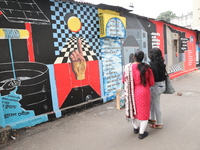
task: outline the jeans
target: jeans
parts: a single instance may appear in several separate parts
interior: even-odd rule
[[[160,104],[160,96],[162,92],[164,92],[166,87],[165,86],[165,81],[160,81],[162,82],[155,82],[154,86],[151,87],[151,112],[150,114],[151,118],[149,119],[156,120],[156,124],[161,125],[162,123],[161,115]]]

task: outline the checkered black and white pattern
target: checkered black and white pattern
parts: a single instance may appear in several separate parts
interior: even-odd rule
[[[63,63],[70,63],[71,61],[69,57],[70,53],[77,49],[78,49],[77,45],[77,39],[79,38],[73,37],[69,39],[68,40],[61,51],[59,58],[58,56],[55,62],[54,63],[54,64]],[[84,38],[80,38],[80,39],[82,43],[82,49],[83,55],[86,61],[98,60],[97,59],[97,58],[93,51],[92,52],[91,48]]]
[[[182,71],[183,70],[181,66],[178,64],[173,65],[169,70],[169,73],[174,73],[175,72]]]
[[[73,37],[83,37],[88,42],[90,46],[92,51],[94,52],[98,59],[101,59],[100,53],[99,28],[99,23],[98,10],[94,7],[86,5],[82,5],[73,3],[67,3],[60,1],[49,0],[54,4],[50,7],[50,8],[53,14],[51,17],[52,27],[55,32],[53,33],[53,37],[55,40],[54,44],[55,50],[55,55],[58,56],[58,57],[55,62],[58,62],[58,58],[61,59],[61,56],[64,50],[65,52],[65,50],[66,45],[72,40],[67,40]],[[80,19],[82,26],[81,30],[78,32],[71,32],[68,28],[67,24],[65,21],[65,15],[69,13],[71,13],[75,16]],[[69,55],[66,52],[65,55]],[[63,59],[67,59],[66,57]]]

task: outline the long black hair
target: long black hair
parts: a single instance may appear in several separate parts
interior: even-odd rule
[[[150,66],[148,64],[144,63],[142,63],[142,62],[144,58],[144,52],[140,50],[137,50],[134,55],[134,58],[136,62],[139,62],[138,67],[139,72],[140,70],[140,74],[141,84],[144,86],[146,86],[147,81],[146,80],[146,75],[145,77],[146,72]]]
[[[158,48],[153,48],[150,50],[149,57],[151,61],[152,62],[156,64],[161,68],[165,68],[166,65],[164,63],[164,58],[163,58],[161,50]]]

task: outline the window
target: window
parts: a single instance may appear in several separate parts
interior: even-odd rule
[[[146,48],[146,42],[143,42],[143,48]]]
[[[147,37],[146,36],[145,32],[144,34],[143,32],[143,38]]]

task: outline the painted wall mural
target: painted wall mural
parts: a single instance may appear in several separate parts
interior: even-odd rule
[[[168,70],[171,75],[182,72],[183,73],[195,69],[197,55],[196,36],[196,32],[191,30],[186,29],[132,14],[115,12],[111,10],[98,9],[98,5],[92,5],[85,3],[71,3],[53,0],[20,0],[16,1],[10,0],[1,0],[0,5],[0,90],[0,126],[4,127],[8,125],[15,129],[31,126],[65,115],[69,109],[75,109],[94,102],[101,103],[116,99],[116,90],[121,88],[121,80],[124,65],[128,63],[128,58],[130,53],[134,53],[137,49],[143,50],[145,54],[145,63],[149,61],[148,55],[150,48],[157,47],[161,49],[165,58]]]
[[[170,73],[175,73],[179,71],[189,70],[193,68],[195,68],[195,53],[196,38],[195,34],[197,34],[193,31],[187,31],[186,29],[182,29],[177,27],[171,26],[166,26],[164,27],[166,35],[165,42],[166,43],[167,42],[165,45],[165,49],[170,49],[172,50],[168,52],[167,61],[168,59],[168,69]],[[168,42],[169,38],[171,42]]]
[[[156,38],[156,34],[157,35],[160,33],[156,33],[156,26],[149,20],[145,18],[137,18],[136,16],[128,14],[123,14],[124,17],[126,17],[127,26],[126,31],[127,36],[126,37],[123,41],[122,39],[123,47],[123,51],[122,51],[124,58],[128,58],[130,54],[135,52],[137,49],[143,50],[145,55],[144,62],[148,63],[149,59],[148,57],[149,49],[158,45],[159,45],[159,39]],[[124,65],[129,64],[128,59],[124,59],[123,64]]]
[[[103,37],[100,39],[101,43],[101,52],[102,58],[101,62],[102,66],[102,97],[104,98],[104,102],[115,99],[116,97],[116,92],[118,88],[119,90],[122,84],[122,61],[121,44],[121,40],[119,39],[122,39],[126,37],[126,20],[124,17],[120,17],[117,13],[111,12],[114,14],[107,14],[107,12],[102,10],[100,10],[100,16],[99,14],[100,20],[100,27],[101,25],[100,32],[100,37]]]
[[[98,25],[97,9],[93,7],[76,4],[57,2],[45,0],[46,1],[31,0],[26,2],[18,0],[20,2],[15,4],[19,7],[13,8],[15,2],[11,1],[1,1],[1,15],[3,15],[0,33],[1,41],[1,52],[6,52],[5,55],[10,57],[2,58],[1,73],[2,83],[13,78],[19,79],[21,84],[15,89],[1,91],[3,103],[2,106],[6,108],[2,117],[7,121],[4,124],[11,124],[20,120],[27,122],[23,124],[12,125],[13,127],[18,128],[31,124],[28,119],[46,113],[52,113],[49,115],[43,115],[41,122],[37,120],[36,124],[47,121],[49,116],[56,115],[53,117],[59,117],[62,115],[60,109],[86,102],[90,100],[97,99],[101,100],[99,69],[98,59],[101,59],[99,50]],[[11,103],[3,101],[10,95],[14,95],[16,99],[14,104],[10,98]],[[25,58],[18,57],[17,53],[22,53],[23,57],[25,53]],[[12,106],[12,114],[9,114],[10,109],[7,109],[9,105]],[[27,117],[19,117],[20,111]],[[18,39],[22,40],[17,43],[14,41]],[[15,29],[17,25],[18,29]]]
[[[7,29],[2,28],[1,31],[1,39],[7,39],[8,41],[11,63],[2,63],[0,67],[1,72],[0,73],[1,77],[0,78],[0,82],[3,83],[14,80],[18,82],[16,89],[10,88],[12,89],[7,89],[3,88],[1,93],[2,107],[4,116],[5,120],[2,126],[5,126],[5,124],[12,124],[13,122],[17,122],[21,120],[24,120],[28,118],[34,117],[35,115],[42,114],[51,110],[52,106],[51,103],[51,99],[48,98],[47,93],[48,88],[45,83],[46,79],[45,72],[47,72],[47,66],[45,71],[41,66],[34,68],[35,64],[28,62],[14,62],[13,52],[12,47],[12,43],[11,39],[27,39],[29,36],[27,30]],[[36,117],[41,119],[41,121],[37,121],[40,123],[48,120],[45,115],[42,117]],[[41,70],[41,73],[37,72]]]
[[[126,20],[125,18],[118,15],[109,14],[105,13],[102,13],[99,15],[100,19],[100,27],[101,25],[100,32],[100,37],[105,37],[109,38],[107,37],[114,38],[125,38],[126,36]]]
[[[119,89],[120,89],[122,81],[122,67],[121,42],[119,39],[107,38],[103,38],[102,40],[101,38],[101,42],[102,60],[103,80],[103,97],[105,97],[105,102],[116,98],[116,90]]]
[[[55,52],[56,57],[54,64],[54,74],[55,74],[59,108],[64,108],[86,102],[93,99],[97,99],[101,100],[100,96],[101,94],[100,89],[99,64],[98,59],[100,59],[100,50],[99,46],[100,44],[98,36],[99,34],[98,28],[99,22],[97,10],[93,7],[76,4],[64,3],[58,2],[54,2],[51,7],[51,11],[55,13],[51,16],[52,20],[52,27],[56,32],[53,33],[53,36],[56,41],[54,45],[57,49]]]
[[[168,73],[170,73],[170,74],[185,70],[185,64],[187,61],[187,66],[192,66],[193,69],[196,66],[193,62],[193,58],[194,54],[193,49],[192,51],[188,45],[189,45],[193,47],[195,44],[196,39],[194,35],[195,34],[197,34],[193,31],[190,31],[190,33],[187,30],[171,26],[161,22],[152,20],[142,17],[129,14],[122,14],[125,18],[126,16],[127,24],[127,34],[126,39],[122,40],[123,46],[123,50],[122,52],[124,57],[127,58],[131,54],[129,53],[133,53],[138,49],[144,50],[145,56],[144,62],[148,63],[149,59],[148,56],[149,50],[153,48],[154,47],[160,48],[162,51],[165,58],[165,62],[167,66]],[[124,59],[123,64],[124,65],[128,64],[128,59]],[[187,55],[188,59],[185,58]],[[188,32],[190,35],[187,35]],[[194,49],[196,48],[191,48]]]

